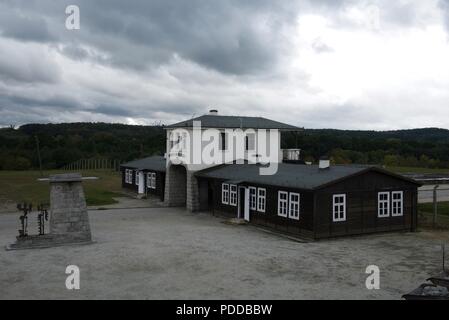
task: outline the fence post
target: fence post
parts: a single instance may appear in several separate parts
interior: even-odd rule
[[[442,247],[442,261],[443,259],[442,263],[443,273],[446,274],[445,265],[445,245],[443,242]]]
[[[439,187],[439,185],[436,185],[433,189],[433,224],[433,228],[437,227],[436,226],[437,218],[438,209],[437,196],[437,190]]]

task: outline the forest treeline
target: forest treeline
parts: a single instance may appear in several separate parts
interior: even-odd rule
[[[36,138],[39,142],[43,169],[56,169],[80,159],[103,158],[125,161],[156,154],[162,154],[165,149],[165,135],[163,126],[143,126],[101,123],[65,123],[61,124],[29,124],[14,128],[0,128],[0,170],[20,170],[35,169],[39,167]],[[282,148],[301,148],[304,160],[314,162],[322,156],[326,155],[330,157],[333,163],[344,164],[358,163],[363,164],[381,164],[391,166],[404,166],[438,168],[449,168],[449,130],[434,128],[390,131],[360,131],[325,129],[307,129],[298,133],[282,133]]]

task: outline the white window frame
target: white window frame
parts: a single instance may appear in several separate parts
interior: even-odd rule
[[[289,193],[289,197],[288,214],[290,219],[299,220],[300,212],[300,194],[298,193],[291,192]],[[291,198],[296,197],[297,197],[297,201],[295,201]]]
[[[257,208],[257,188],[255,187],[249,187],[249,202],[250,210],[256,210]]]
[[[227,151],[227,143],[228,138],[226,132],[224,131],[225,132],[220,132],[220,138],[219,143],[220,151]]]
[[[346,194],[334,194],[333,197],[332,208],[332,212],[333,222],[342,222],[346,221]],[[343,202],[336,202],[336,200],[342,198],[343,198]],[[343,215],[340,214],[343,213]]]
[[[129,169],[125,169],[125,183],[128,184],[129,184]]]
[[[378,206],[377,204],[378,210],[378,218],[385,218],[390,216],[390,192],[378,192]],[[387,198],[386,200],[381,200],[381,196],[386,194]],[[385,209],[386,209],[386,213],[380,213]],[[386,207],[384,206],[385,204],[386,206]]]
[[[156,189],[156,173],[154,172],[148,172],[147,175],[147,188],[154,189]]]
[[[246,134],[245,139],[245,150],[248,151],[256,151],[256,133],[254,132],[255,133],[250,133]]]
[[[237,185],[230,184],[229,187],[229,205],[236,206],[237,206]]]
[[[222,186],[222,204],[229,204],[229,184],[223,183]]]
[[[392,206],[391,211],[391,215],[396,217],[399,216],[403,216],[404,211],[403,204],[403,191],[393,191],[391,197]],[[394,196],[396,195],[400,195],[400,197],[399,199],[395,199]],[[397,205],[395,209],[395,205],[395,204]],[[396,208],[397,209],[396,212],[395,211]]]
[[[285,217],[289,216],[288,215],[289,205],[289,199],[288,192],[284,191],[278,191],[278,216]],[[285,196],[285,199],[283,199],[282,200],[281,195]]]
[[[137,185],[138,187],[139,183],[139,176],[140,172],[137,170],[135,170],[135,185]]]
[[[264,188],[258,188],[257,191],[257,211],[260,212],[265,213],[266,209],[266,189]],[[263,191],[263,195],[261,195],[261,191]]]
[[[157,175],[154,171],[152,175],[153,183],[153,189],[156,189],[157,185]]]

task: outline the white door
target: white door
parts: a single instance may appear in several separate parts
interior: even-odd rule
[[[245,188],[244,199],[244,220],[246,221],[250,221],[250,217],[249,202],[249,189],[247,188]]]
[[[141,194],[145,193],[144,187],[145,183],[145,177],[144,172],[140,171],[139,172],[139,178],[138,193]]]

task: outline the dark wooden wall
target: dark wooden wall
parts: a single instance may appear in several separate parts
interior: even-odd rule
[[[138,193],[138,187],[135,183],[135,169],[126,167],[121,167],[121,172],[122,188]],[[125,183],[125,169],[128,169],[133,170],[132,180],[132,184]]]
[[[165,190],[165,172],[147,170],[143,170],[144,174],[144,189],[147,193],[159,196],[162,202],[164,200]],[[138,187],[135,183],[135,168],[129,168],[121,167],[121,173],[122,187],[128,190],[132,191],[136,193],[138,192]],[[147,188],[147,172],[156,172],[156,189]],[[125,183],[125,169],[129,169],[133,170],[132,184]]]
[[[315,197],[316,208],[315,213],[315,238],[322,238],[390,231],[411,230],[416,229],[417,209],[417,186],[407,181],[376,172],[367,172],[367,173],[345,180],[341,182],[322,189],[316,192]],[[391,217],[391,194],[390,197],[390,217],[378,218],[378,193],[383,191],[403,191],[403,216],[397,217]],[[346,221],[342,222],[333,222],[332,201],[332,195],[341,193],[346,195]]]
[[[343,181],[318,190],[304,190],[257,184],[244,184],[245,187],[262,187],[266,189],[266,212],[262,213],[250,209],[250,222],[259,225],[265,226],[284,233],[318,239],[333,237],[364,234],[389,231],[413,231],[417,224],[417,185],[408,181],[374,171],[370,171],[363,174],[349,178]],[[377,198],[380,191],[403,191],[403,216],[397,217],[391,217],[391,201],[390,204],[390,217],[382,218],[377,217]],[[223,180],[199,178],[200,192],[204,195],[205,190],[212,188],[213,193],[212,208],[210,208],[214,213],[231,217],[237,217],[238,211],[238,206],[225,205],[221,203],[221,188]],[[278,216],[278,191],[295,192],[300,193],[300,216],[299,220]],[[332,200],[334,194],[346,194],[346,222],[333,222]],[[205,204],[208,200],[203,198],[201,203]],[[206,210],[208,206],[202,205],[202,209]]]
[[[282,232],[300,236],[312,237],[313,233],[313,192],[289,188],[284,188],[270,185],[250,184],[241,185],[247,187],[251,186],[256,188],[260,187],[266,189],[266,207],[265,214],[256,210],[250,210],[250,222],[259,225],[265,226],[276,230]],[[299,220],[278,216],[278,191],[296,192],[300,194],[300,216]],[[221,189],[222,183],[228,183],[222,180],[209,180],[199,178],[199,185],[206,185],[205,181],[209,181],[209,185],[213,188],[213,192],[214,196],[212,209],[215,213],[229,217],[236,218],[238,214],[238,206],[234,206],[222,204],[221,193]],[[206,190],[205,189],[200,187],[200,191]]]

